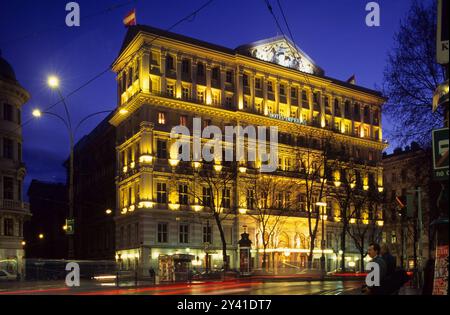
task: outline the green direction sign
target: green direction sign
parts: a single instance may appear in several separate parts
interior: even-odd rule
[[[449,176],[449,128],[443,128],[441,129],[437,129],[432,131],[433,145],[433,170],[435,179],[442,180],[447,180]]]

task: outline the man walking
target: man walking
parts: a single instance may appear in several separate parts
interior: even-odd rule
[[[379,295],[383,294],[382,287],[383,289],[383,283],[387,273],[387,267],[386,263],[383,258],[382,258],[380,253],[381,251],[380,245],[376,243],[371,243],[369,246],[368,251],[368,255],[372,258],[371,262],[377,263],[379,267],[379,274],[380,278],[379,280],[380,286],[376,286],[370,287],[364,286],[362,290],[363,294],[374,295]]]

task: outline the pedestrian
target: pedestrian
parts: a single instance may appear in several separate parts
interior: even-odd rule
[[[151,280],[153,283],[154,285],[155,283],[155,272],[153,268],[150,268],[149,273],[149,277],[150,275]]]
[[[395,271],[397,266],[396,265],[396,259],[395,257],[391,255],[389,247],[385,242],[381,247],[381,252],[380,250],[381,256],[386,264],[386,277],[390,277]]]
[[[379,286],[375,286],[369,287],[367,285],[362,288],[362,293],[369,295],[383,295],[383,288],[385,277],[386,277],[387,267],[385,262],[381,256],[381,249],[379,244],[375,243],[370,243],[368,250],[368,255],[372,258],[371,262],[378,264],[379,268]]]

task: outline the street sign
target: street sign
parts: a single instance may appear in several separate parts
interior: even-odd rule
[[[447,180],[449,175],[449,128],[443,128],[441,129],[437,129],[432,131],[433,156],[433,170],[435,179],[442,180]]]
[[[440,64],[449,64],[449,41],[448,34],[449,30],[448,17],[448,3],[450,0],[438,0],[437,28],[436,44],[437,62]]]
[[[74,219],[66,219],[66,234],[69,235],[73,235],[74,233]]]

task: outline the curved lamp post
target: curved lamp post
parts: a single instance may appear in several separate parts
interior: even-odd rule
[[[94,116],[105,113],[110,113],[116,110],[108,110],[96,112],[88,115],[79,121],[79,123],[73,129],[72,121],[65,98],[63,96],[59,87],[59,78],[55,76],[50,76],[47,81],[49,88],[56,90],[64,106],[65,114],[66,117],[51,112],[34,109],[32,114],[35,118],[39,118],[43,115],[48,115],[56,117],[63,122],[68,132],[70,145],[69,174],[69,210],[68,221],[73,223],[74,209],[74,146],[74,137],[76,132],[83,123],[88,119]],[[68,257],[69,259],[74,257],[74,252],[73,233],[68,233]]]

